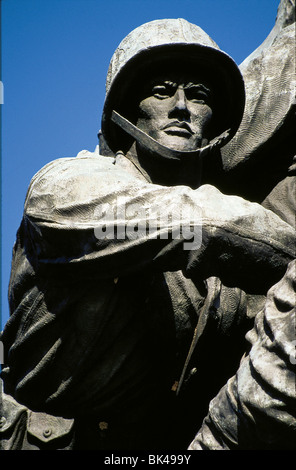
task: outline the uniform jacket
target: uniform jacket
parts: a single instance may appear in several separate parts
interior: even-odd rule
[[[34,176],[27,193],[23,216],[14,249],[9,294],[11,314],[1,338],[6,356],[2,376],[5,394],[30,411],[81,423],[76,429],[88,429],[90,438],[80,446],[96,446],[101,437],[101,422],[111,437],[102,446],[133,448],[176,445],[186,445],[204,412],[204,407],[238,365],[245,331],[244,320],[250,316],[245,303],[245,293],[265,295],[269,287],[279,280],[294,255],[295,231],[272,212],[238,197],[225,195],[209,184],[194,190],[186,186],[167,187],[151,183],[123,154],[114,158],[84,151],[74,158],[63,158],[49,163]],[[175,214],[182,208],[182,227],[188,227],[177,237],[174,223],[158,214]],[[184,243],[192,242],[194,234],[197,246],[186,250]],[[152,218],[155,230],[150,234],[145,228]],[[114,226],[126,235],[117,237],[112,236]],[[176,431],[185,418],[187,432]],[[223,368],[217,367],[217,357],[223,361]],[[197,412],[192,414],[193,402]],[[107,238],[101,235],[106,229]]]

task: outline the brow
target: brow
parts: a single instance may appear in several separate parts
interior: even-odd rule
[[[199,83],[197,83],[199,84],[190,82],[184,86],[184,89],[193,89],[205,91],[205,92],[210,93],[210,89],[203,84]]]
[[[210,89],[203,84],[202,83],[198,83],[188,82],[188,83],[184,85],[184,89],[189,90],[187,89],[192,89],[201,90],[208,93],[212,92],[210,90]],[[152,86],[163,85],[169,86],[173,88],[177,88],[178,87],[178,83],[166,80],[158,80],[160,81],[155,81]]]

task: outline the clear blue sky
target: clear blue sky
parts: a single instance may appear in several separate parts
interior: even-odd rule
[[[200,26],[239,64],[262,43],[274,25],[279,0],[2,0],[2,80],[4,84],[4,103],[2,107],[2,327],[8,318],[7,292],[10,270],[12,248],[22,215],[25,196],[31,178],[42,166],[54,159],[67,156],[74,156],[82,149],[95,150],[104,98],[106,74],[110,59],[119,42],[133,29],[143,23],[154,19],[182,17]]]

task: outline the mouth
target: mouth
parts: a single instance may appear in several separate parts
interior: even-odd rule
[[[193,133],[189,125],[185,122],[174,121],[172,122],[171,122],[165,126],[164,126],[162,130],[167,134],[169,135],[173,135],[190,138],[193,134]]]

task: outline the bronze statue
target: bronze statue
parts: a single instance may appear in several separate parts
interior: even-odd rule
[[[124,39],[113,56],[109,69],[99,148],[94,152],[82,151],[74,158],[64,158],[49,163],[34,176],[28,190],[23,217],[14,249],[9,294],[11,315],[2,336],[6,357],[2,374],[4,423],[0,434],[3,449],[187,449],[207,414],[209,402],[236,371],[246,347],[244,336],[251,326],[258,306],[257,300],[253,312],[251,299],[265,299],[266,292],[280,280],[295,255],[295,230],[272,211],[237,196],[225,195],[206,180],[209,163],[220,166],[222,150],[237,132],[243,115],[245,96],[242,76],[234,61],[215,44],[204,31],[182,19],[154,21],[141,26]]]

